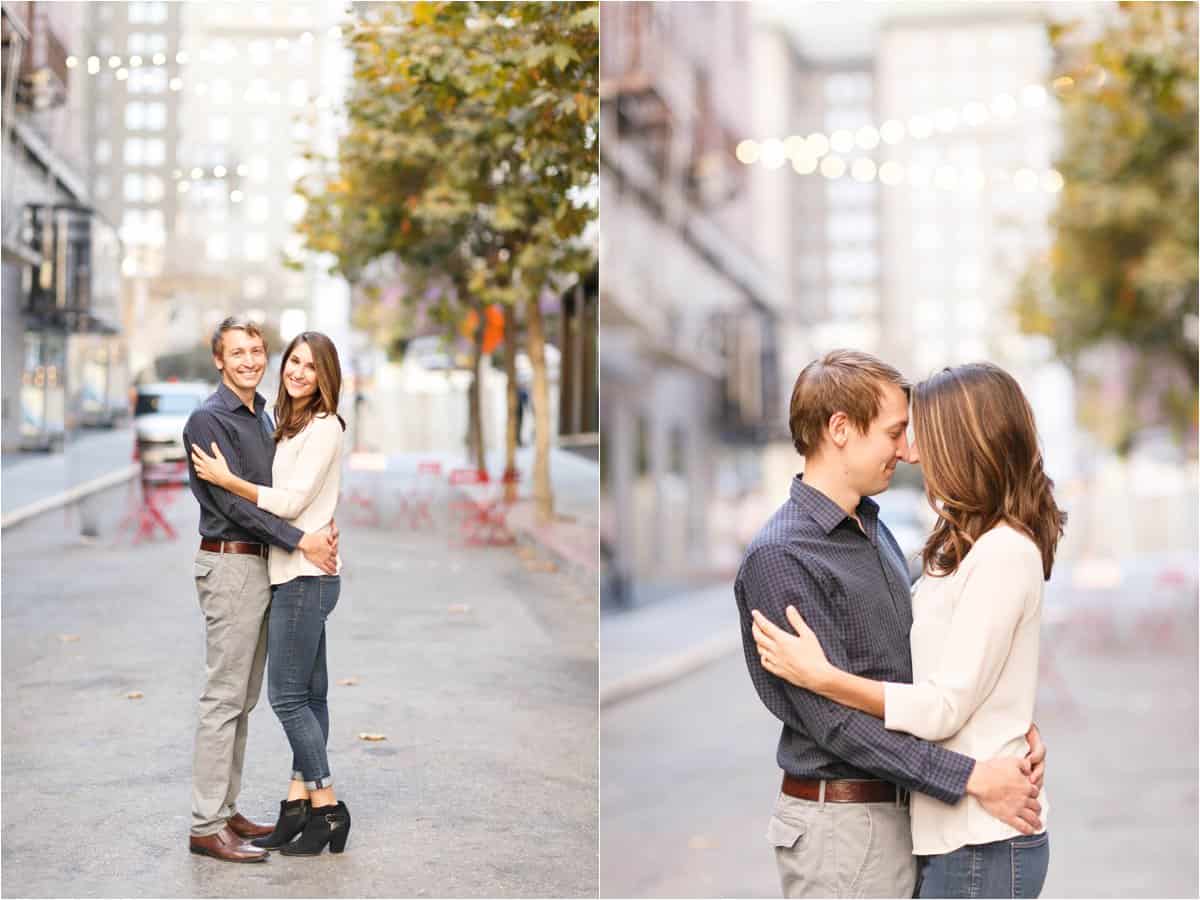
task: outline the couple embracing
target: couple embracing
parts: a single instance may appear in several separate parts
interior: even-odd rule
[[[896,369],[861,351],[835,351],[806,366],[795,383],[788,417],[793,444],[806,461],[786,500],[750,544],[735,582],[746,660],[758,697],[783,724],[776,757],[784,776],[768,830],[786,897],[1038,897],[1049,865],[1048,802],[1043,787],[1045,749],[1033,723],[1043,591],[1066,520],[1045,473],[1032,411],[1016,380],[993,364],[950,367],[913,386]],[[938,518],[922,552],[922,575],[911,589],[903,554],[870,497],[884,491],[901,462],[922,466],[926,495]]]
[[[336,350],[329,338],[318,332],[301,332],[283,352],[274,420],[257,390],[267,368],[267,347],[255,322],[232,316],[218,324],[210,348],[222,383],[187,420],[182,438],[190,454],[190,487],[200,506],[200,541],[193,574],[206,632],[206,680],[200,700],[193,766],[192,812],[189,845],[190,852],[232,862],[263,862],[271,849],[299,857],[344,851],[350,827],[349,808],[336,797],[326,751],[329,728],[325,622],[339,600],[341,566],[334,515],[339,492],[344,423],[337,411],[342,376]],[[257,703],[266,670],[269,699],[293,751],[286,793],[275,826],[254,824],[237,809],[250,712]]]

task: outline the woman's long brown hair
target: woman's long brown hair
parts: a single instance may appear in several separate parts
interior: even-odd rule
[[[275,409],[277,426],[274,435],[275,442],[293,437],[306,427],[315,415],[323,413],[337,416],[344,431],[347,425],[337,411],[342,379],[339,358],[333,342],[323,333],[312,331],[305,331],[293,338],[283,353],[280,370],[280,381]],[[317,380],[317,392],[301,404],[297,404],[287,392],[285,384],[285,372],[287,363],[295,348],[301,341],[308,345],[312,354]]]
[[[979,537],[1002,521],[1030,537],[1041,552],[1044,579],[1049,579],[1057,546],[1068,516],[1055,505],[1052,480],[1046,476],[1032,411],[1016,380],[1000,368],[986,362],[944,369],[912,388],[913,428],[925,480],[927,498],[939,518],[922,552],[924,570],[931,575],[952,574]]]

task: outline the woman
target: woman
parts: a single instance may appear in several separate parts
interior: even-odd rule
[[[272,545],[268,559],[272,593],[268,630],[268,689],[270,703],[281,722],[293,751],[292,777],[273,833],[252,843],[288,855],[318,855],[328,843],[333,854],[343,852],[351,825],[347,804],[336,799],[326,752],[328,728],[325,621],[338,602],[341,575],[326,575],[302,556]],[[340,461],[345,424],[337,412],[342,377],[337,352],[329,338],[319,332],[303,332],[291,341],[283,355],[276,407],[275,451],[271,486],[256,485],[233,475],[215,443],[212,458],[193,444],[192,457],[197,475],[250,501],[306,531],[315,531],[332,521],[340,487]]]
[[[994,365],[975,364],[946,369],[913,388],[911,412],[915,439],[909,461],[922,464],[927,498],[939,518],[923,550],[923,576],[914,588],[911,638],[913,685],[872,681],[837,669],[828,662],[817,639],[792,606],[786,611],[796,635],[791,635],[754,611],[754,635],[765,669],[792,683],[884,720],[887,729],[907,732],[977,759],[1024,755],[1036,694],[1042,594],[1066,519],[1053,500],[1051,480],[1045,476],[1032,412],[1015,379]],[[914,853],[920,857],[919,897],[1037,897],[1044,881],[1049,857],[1048,832],[1029,836],[992,817],[970,796],[952,806],[915,793],[910,800]],[[1043,825],[1049,811],[1044,793],[1039,797]]]

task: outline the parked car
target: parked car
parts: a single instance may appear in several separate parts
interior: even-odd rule
[[[182,432],[188,416],[212,393],[212,386],[201,382],[163,382],[138,385],[134,414],[134,430],[143,466],[149,466],[186,461],[188,454],[183,444]],[[182,472],[182,480],[186,481],[187,475],[185,467]]]

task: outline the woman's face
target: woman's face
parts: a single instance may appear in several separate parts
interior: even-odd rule
[[[300,341],[293,348],[285,364],[283,381],[285,389],[293,401],[305,400],[315,395],[317,391],[317,375],[310,346],[304,341]]]

